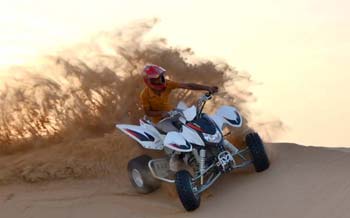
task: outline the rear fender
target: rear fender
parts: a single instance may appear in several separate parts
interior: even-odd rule
[[[225,126],[226,125],[239,128],[240,127],[242,126],[243,121],[242,117],[238,111],[235,107],[227,106],[222,106],[217,110],[215,114],[210,116],[218,126],[219,128],[223,129]]]
[[[116,127],[133,139],[138,142],[141,146],[147,149],[162,150],[163,148],[163,144],[159,134],[158,134],[151,130],[149,130],[143,126],[130,125],[122,124],[117,124]]]

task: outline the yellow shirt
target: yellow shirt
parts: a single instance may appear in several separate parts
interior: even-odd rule
[[[148,87],[144,88],[140,95],[141,103],[145,111],[151,110],[154,111],[170,111],[174,108],[173,107],[169,102],[169,96],[172,90],[178,88],[179,88],[179,83],[170,80],[166,80],[166,89],[158,94],[154,91]],[[162,117],[160,116],[154,116],[156,117],[152,117],[152,122],[156,123],[160,121]]]

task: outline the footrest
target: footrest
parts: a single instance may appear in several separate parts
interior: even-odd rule
[[[172,178],[173,176],[173,172],[170,170],[169,165],[169,159],[167,158],[161,158],[157,159],[153,159],[150,161],[149,161],[148,165],[151,172],[154,177],[160,180],[171,183],[173,183],[176,181]]]

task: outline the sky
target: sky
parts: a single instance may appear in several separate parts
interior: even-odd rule
[[[159,18],[159,22],[152,31],[151,35],[167,38],[170,45],[190,47],[201,57],[227,61],[241,71],[249,72],[258,84],[252,87],[257,99],[253,106],[255,110],[267,117],[282,119],[287,128],[276,140],[281,141],[294,142],[306,145],[329,146],[350,146],[350,141],[347,136],[350,106],[350,85],[350,4],[347,0],[297,0],[293,1],[283,0],[248,0],[244,1],[230,0],[203,1],[191,0],[166,1],[162,0],[130,0],[126,1],[112,0],[102,0],[96,1],[84,0],[15,0],[9,1],[1,0],[0,17],[0,67],[32,61],[36,57],[82,41],[101,31],[109,31],[137,20],[155,18]]]

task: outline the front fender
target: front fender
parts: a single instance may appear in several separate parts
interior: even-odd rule
[[[218,126],[219,128],[223,129],[225,126],[226,125],[233,127],[237,127],[237,128],[241,127],[243,123],[243,119],[242,117],[236,108],[231,106],[222,106],[217,110],[215,114],[210,116]]]
[[[192,150],[192,145],[188,142],[185,139],[181,133],[177,132],[173,131],[175,132],[168,132],[164,140],[164,146],[176,151],[183,152],[191,152]]]

